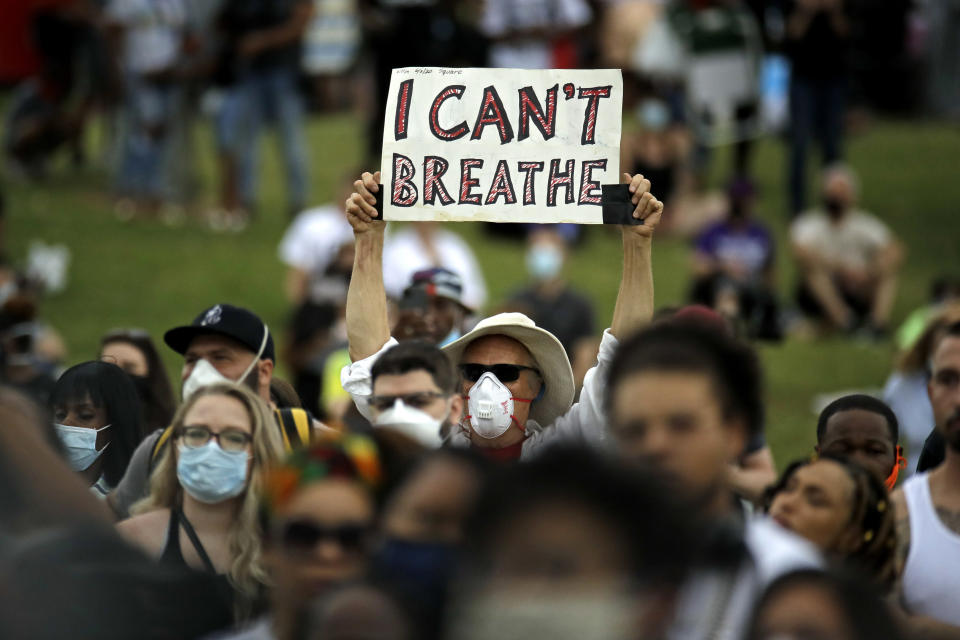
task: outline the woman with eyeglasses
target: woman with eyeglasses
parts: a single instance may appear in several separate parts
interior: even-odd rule
[[[100,360],[115,364],[125,371],[133,381],[140,399],[143,417],[143,424],[146,434],[170,426],[176,407],[176,403],[169,377],[152,339],[146,331],[139,329],[115,329],[102,336],[99,356]]]
[[[318,597],[331,594],[338,586],[364,577],[371,557],[376,513],[375,493],[381,481],[381,468],[377,449],[372,439],[357,435],[343,435],[326,439],[291,454],[283,463],[268,474],[262,501],[262,519],[265,536],[264,558],[273,579],[270,614],[245,631],[223,638],[275,638],[282,640],[302,637],[311,603]]]
[[[65,371],[57,381],[51,393],[49,405],[54,417],[54,428],[62,446],[62,451],[70,467],[84,479],[98,497],[105,498],[121,479],[133,453],[143,436],[138,396],[133,384],[119,367],[105,362],[91,361],[76,365]]]
[[[166,448],[151,476],[150,495],[130,509],[135,516],[118,524],[118,530],[126,539],[162,563],[182,566],[220,576],[224,597],[232,599],[238,621],[247,619],[257,612],[268,576],[262,561],[262,534],[258,517],[258,498],[267,470],[281,459],[284,449],[278,431],[272,427],[272,417],[266,404],[247,389],[231,384],[217,384],[197,390],[179,410],[173,420],[174,446]]]

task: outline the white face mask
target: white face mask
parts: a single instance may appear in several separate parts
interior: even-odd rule
[[[468,397],[468,419],[474,433],[483,438],[494,439],[504,434],[515,421],[522,430],[524,426],[519,424],[514,417],[514,400],[529,402],[529,400],[514,398],[508,387],[504,384],[491,372],[484,372],[470,390]]]
[[[59,424],[54,424],[55,429],[64,447],[71,468],[77,472],[86,470],[99,458],[107,447],[109,443],[99,450],[96,449],[96,443],[99,432],[110,427],[109,423],[99,429],[86,428]]]
[[[455,610],[450,637],[466,640],[495,640],[505,637],[532,637],[556,640],[579,640],[587,637],[593,640],[625,640],[632,637],[654,637],[636,633],[638,626],[643,630],[645,607],[634,598],[629,598],[624,594],[605,587],[595,590],[582,590],[571,593],[539,594],[524,593],[520,598],[515,590],[479,595]]]
[[[201,388],[217,384],[237,382],[241,384],[259,362],[265,348],[269,334],[267,327],[264,323],[264,333],[260,347],[254,358],[238,379],[234,381],[228,378],[221,373],[209,362],[205,359],[199,359],[195,364],[190,374],[183,383],[182,392],[182,399],[185,403],[195,392]]]
[[[397,398],[392,407],[380,413],[373,425],[377,427],[391,427],[412,438],[427,448],[439,448],[442,444],[440,431],[443,422],[418,409],[405,405],[401,399]]]

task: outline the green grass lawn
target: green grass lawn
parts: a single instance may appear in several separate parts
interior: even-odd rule
[[[143,326],[159,340],[165,328],[190,321],[195,313],[214,302],[228,301],[255,309],[279,333],[287,311],[282,288],[283,267],[276,258],[276,247],[285,227],[284,188],[278,157],[271,140],[264,147],[259,216],[247,231],[238,235],[214,235],[195,222],[175,230],[150,222],[118,223],[104,193],[109,178],[99,169],[77,171],[58,166],[48,181],[37,186],[7,181],[7,247],[13,258],[22,258],[31,239],[69,244],[73,254],[68,290],[43,302],[43,316],[61,331],[70,349],[70,364],[94,357],[99,337],[109,327]],[[960,134],[943,124],[883,122],[848,142],[848,159],[862,174],[864,207],[884,217],[910,250],[894,315],[895,323],[924,301],[931,277],[943,271],[960,271],[960,172]],[[768,438],[780,465],[811,450],[814,422],[810,407],[813,395],[840,389],[880,387],[887,375],[894,351],[888,346],[829,340],[816,343],[793,342],[762,348],[768,383]],[[309,125],[313,203],[323,203],[332,197],[337,177],[361,158],[361,128],[351,116],[315,118]],[[596,302],[601,322],[609,321],[619,281],[619,235],[596,227],[568,265],[569,278]],[[476,250],[485,272],[493,306],[518,285],[524,274],[521,246],[492,242],[477,225],[457,225]],[[784,149],[778,140],[759,143],[753,164],[759,185],[761,217],[772,225],[781,244],[786,235],[784,184]],[[658,237],[654,254],[657,305],[681,303],[688,283],[688,247],[682,240]],[[208,130],[199,131],[197,164],[206,184],[205,201],[213,201],[212,139]],[[793,270],[785,250],[780,252],[778,270],[782,292],[792,291]],[[178,357],[164,347],[166,361],[173,374],[180,366]],[[714,173],[719,183],[727,153],[718,153]]]

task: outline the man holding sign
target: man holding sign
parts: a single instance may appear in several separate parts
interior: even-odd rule
[[[606,372],[619,341],[649,321],[654,307],[651,259],[652,236],[662,214],[663,204],[652,195],[649,182],[640,175],[626,176],[631,222],[621,227],[624,253],[622,279],[610,328],[604,333],[596,366],[586,375],[578,404],[573,405],[574,383],[569,361],[561,342],[520,313],[500,314],[484,320],[464,336],[443,348],[461,374],[461,392],[466,400],[465,417],[448,437],[453,444],[472,446],[500,460],[528,458],[545,443],[562,439],[598,445],[604,441],[606,419],[602,404]],[[376,207],[382,174],[365,173],[355,184],[356,192],[347,200],[346,209],[356,240],[356,251],[346,310],[350,356],[354,363],[343,370],[341,380],[363,413],[370,393],[370,369],[380,353],[397,343],[390,335],[382,270],[384,226]],[[516,203],[469,206],[463,211],[440,204],[399,207],[408,211],[419,208],[421,219],[513,220],[602,222],[600,207],[584,202],[559,215],[546,198],[536,207],[507,208]],[[581,140],[579,122],[546,119],[553,124],[545,129],[558,133],[577,125],[576,140],[561,146],[548,139],[549,148],[528,145],[520,151],[532,162],[542,162],[546,155],[565,152],[576,157]],[[392,178],[384,183],[383,217],[392,220],[390,199],[405,196],[402,181],[413,182],[416,174],[391,165]],[[610,157],[594,158],[616,166],[619,126],[620,83],[616,88],[616,124],[605,128],[595,118],[589,127],[594,133],[602,131],[608,142],[615,128],[617,143],[608,145]],[[387,141],[397,132],[385,133],[384,155],[396,156]],[[408,136],[416,135],[412,117],[403,124]],[[468,151],[478,157],[484,152],[481,144]],[[498,116],[506,122],[511,113],[501,108]],[[419,201],[425,189],[411,185]],[[482,106],[480,120],[491,112]],[[451,146],[448,156],[463,152]],[[569,72],[547,71],[527,74],[552,74]],[[565,189],[572,193],[571,179]],[[587,120],[592,108],[586,104]],[[388,104],[388,122],[393,113]],[[521,89],[520,112],[524,108]],[[490,96],[489,86],[482,93]]]

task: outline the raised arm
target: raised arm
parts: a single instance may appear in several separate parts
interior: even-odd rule
[[[611,333],[618,339],[623,339],[650,321],[654,308],[654,298],[651,253],[653,233],[660,220],[664,205],[650,193],[650,182],[641,175],[630,176],[624,173],[624,178],[629,182],[632,201],[635,205],[634,218],[643,220],[643,225],[625,225],[621,227],[623,244],[623,268],[620,287],[611,324]]]
[[[383,274],[382,260],[385,222],[373,219],[377,214],[375,207],[375,194],[379,189],[380,171],[374,173],[364,172],[360,180],[355,181],[355,192],[346,200],[346,213],[354,232],[355,242],[355,255],[346,303],[346,319],[350,359],[355,362],[375,354],[390,338]]]

